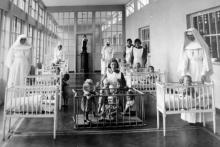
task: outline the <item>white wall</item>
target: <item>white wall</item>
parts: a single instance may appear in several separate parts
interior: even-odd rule
[[[130,38],[134,39],[138,37],[138,28],[145,26],[150,26],[151,62],[155,68],[158,68],[168,73],[167,76],[168,81],[178,81],[178,76],[176,71],[177,69],[179,53],[180,53],[181,47],[183,40],[183,33],[186,29],[187,22],[186,21],[186,15],[195,12],[199,11],[216,6],[220,6],[220,0],[150,0],[150,4],[137,11],[128,17],[126,19],[126,38]],[[215,90],[216,102],[217,108],[220,108],[220,78],[216,75],[220,75],[220,65],[214,65],[214,74],[212,77],[215,83]]]

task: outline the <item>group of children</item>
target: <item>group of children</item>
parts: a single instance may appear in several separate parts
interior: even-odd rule
[[[92,80],[88,79],[84,82],[83,87],[83,96],[81,100],[81,110],[83,111],[84,115],[84,123],[88,123],[92,120],[89,119],[89,113],[93,114],[93,116],[99,118],[99,121],[106,120],[116,120],[119,115],[125,115],[128,110],[135,104],[135,99],[132,91],[127,89],[123,89],[116,88],[106,79],[103,80],[102,84],[100,84],[100,87],[95,86]],[[123,108],[123,100],[116,94],[122,94],[126,97],[126,101],[124,111]]]

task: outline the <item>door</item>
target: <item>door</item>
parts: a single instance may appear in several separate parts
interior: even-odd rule
[[[92,48],[93,44],[92,42],[93,40],[93,35],[90,33],[91,34],[87,33],[88,34],[84,33],[86,34],[77,34],[76,41],[77,45],[75,46],[77,46],[76,53],[76,72],[80,72],[81,64],[81,59],[82,45],[83,35],[87,35],[86,36],[88,40],[87,45],[88,61],[89,72],[93,72],[93,46]]]

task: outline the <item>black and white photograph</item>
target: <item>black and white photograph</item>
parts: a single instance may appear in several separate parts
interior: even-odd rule
[[[0,147],[220,147],[220,76],[220,48],[220,0],[0,0]]]

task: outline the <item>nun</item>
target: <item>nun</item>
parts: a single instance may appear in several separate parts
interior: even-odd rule
[[[25,77],[30,73],[31,63],[31,46],[28,42],[27,40],[27,36],[24,34],[20,35],[19,35],[17,39],[11,47],[8,52],[6,58],[5,64],[9,69],[9,73],[7,85],[8,88],[14,86],[24,86],[25,84]]]
[[[210,77],[213,72],[213,70],[210,56],[209,52],[209,48],[208,46],[199,33],[195,28],[190,28],[184,32],[184,43],[181,52],[179,60],[178,71],[181,77],[186,76],[184,75],[189,75],[192,77],[192,81],[195,82],[202,82],[202,83],[210,81]],[[202,115],[198,113],[182,113],[181,116],[182,119],[189,122],[189,123],[193,123],[202,122]],[[207,122],[209,119],[209,113],[208,116],[205,116]]]

